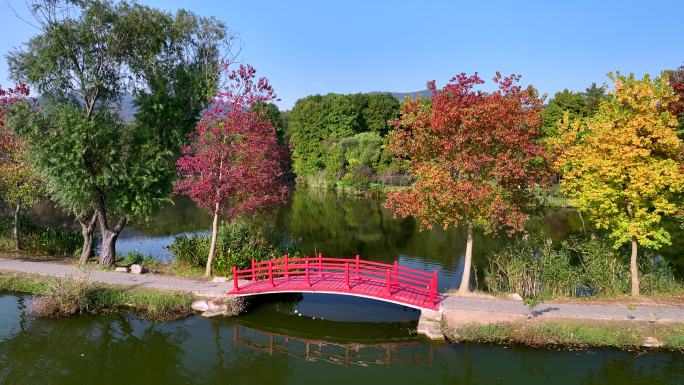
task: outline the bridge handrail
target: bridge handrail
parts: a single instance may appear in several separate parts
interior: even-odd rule
[[[243,269],[232,268],[234,288],[238,292],[240,288],[239,280],[270,280],[275,287],[274,279],[301,276],[306,276],[306,281],[311,287],[311,278],[329,276],[343,277],[351,290],[350,279],[362,279],[385,284],[387,288],[387,292],[390,296],[393,289],[398,287],[409,288],[423,292],[427,292],[433,302],[438,296],[437,274],[436,269],[431,273],[399,265],[397,260],[393,264],[364,260],[357,255],[353,258],[337,258],[323,257],[320,252],[317,257],[291,258],[287,255],[277,260],[263,261],[251,261],[251,268]]]
[[[368,266],[367,261],[359,260],[358,271],[355,259],[329,258],[323,258],[318,265],[319,258],[297,258],[295,259],[288,259],[286,264],[285,259],[279,260],[271,261],[271,267],[273,274],[282,275],[286,273],[292,273],[289,275],[297,275],[299,269],[306,267],[305,263],[310,262],[309,269],[313,270],[317,273],[320,269],[329,271],[334,270],[344,271],[345,264],[350,264],[354,274],[361,275],[363,274],[380,276],[385,274],[387,269],[393,270],[394,276],[400,279],[405,279],[417,283],[421,283],[430,284],[433,277],[433,274],[423,272],[401,266],[386,264],[373,263]],[[251,278],[252,271],[257,275],[263,275],[263,273],[268,273],[268,262],[262,263],[255,262],[255,267],[252,269],[243,269],[236,271],[240,278]]]

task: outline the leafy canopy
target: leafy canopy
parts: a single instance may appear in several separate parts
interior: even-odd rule
[[[606,98],[604,87],[598,87],[594,82],[592,85],[583,92],[573,92],[566,89],[557,93],[549,101],[542,115],[542,131],[545,136],[553,136],[557,135],[557,126],[562,120],[565,114],[569,115],[571,119],[591,117],[597,112],[601,101]]]
[[[184,155],[179,159],[177,165],[181,178],[174,186],[175,193],[187,195],[200,206],[214,213],[225,212],[230,217],[246,214],[252,214],[285,202],[288,190],[284,177],[284,149],[278,145],[275,125],[265,117],[265,111],[251,108],[258,103],[265,103],[276,97],[266,78],[256,79],[256,71],[250,66],[241,65],[239,69],[230,72],[228,88],[211,100],[211,107],[205,110],[189,145],[183,148]]]
[[[485,82],[476,74],[469,76],[463,73],[453,78],[443,89],[438,89],[433,81],[427,84],[432,96],[430,103],[420,99],[407,99],[401,109],[401,118],[396,121],[396,130],[391,133],[389,144],[391,151],[406,162],[416,181],[409,188],[388,193],[386,205],[402,217],[411,216],[416,217],[424,228],[438,225],[446,227],[464,222],[487,231],[493,231],[501,228],[510,233],[524,230],[527,204],[534,198],[536,186],[546,183],[547,170],[544,147],[539,143],[542,106],[542,102],[532,88],[524,89],[517,85],[519,76],[502,77],[498,73],[494,79],[499,89],[491,94],[474,88]]]
[[[34,203],[44,196],[44,191],[42,182],[37,176],[32,166],[26,161],[26,143],[19,138],[7,127],[5,119],[7,114],[12,107],[14,103],[26,100],[29,94],[29,88],[20,83],[16,87],[5,90],[0,87],[0,201],[15,206],[26,206]]]
[[[667,109],[677,100],[666,74],[652,80],[648,75],[638,80],[632,74],[625,76],[619,73],[608,75],[613,83],[609,98],[603,101],[595,118],[571,120],[567,117],[559,127],[560,136],[550,141],[556,151],[555,168],[562,173],[562,190],[580,210],[588,213],[598,228],[607,229],[616,248],[635,238],[643,246],[654,248],[670,243],[670,235],[663,226],[662,218],[677,213],[684,190],[684,165],[682,161],[682,142],[676,135],[677,120]]]
[[[198,118],[198,113],[206,104],[207,98],[216,88],[221,43],[228,35],[223,24],[215,20],[201,18],[181,10],[175,16],[137,3],[94,0],[74,1],[34,1],[31,7],[41,33],[7,56],[12,76],[36,86],[46,102],[40,111],[24,104],[17,109],[13,129],[28,141],[31,159],[39,173],[45,177],[51,195],[64,209],[81,214],[96,210],[106,227],[105,213],[111,213],[121,221],[146,217],[169,198],[174,172],[171,156]],[[122,96],[133,93],[138,110],[134,122],[123,122],[120,115]]]
[[[341,152],[342,148],[334,148],[341,140],[352,137],[361,133],[370,132],[384,138],[389,130],[391,121],[397,117],[400,103],[390,94],[358,94],[344,95],[331,93],[326,95],[312,95],[297,101],[290,115],[288,127],[289,141],[292,147],[293,169],[298,178],[305,179],[316,176],[322,170],[326,175],[328,180],[332,182],[345,175],[347,171],[353,170],[355,166],[341,161],[339,154],[330,158],[330,152]]]

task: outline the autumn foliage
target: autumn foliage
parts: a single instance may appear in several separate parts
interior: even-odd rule
[[[215,217],[212,232],[212,244],[207,269],[209,275],[214,249],[218,216],[223,213],[231,218],[243,214],[253,214],[285,202],[289,190],[284,181],[285,151],[277,142],[276,130],[271,120],[263,118],[264,111],[250,109],[257,103],[268,102],[276,97],[266,78],[256,79],[256,71],[250,66],[241,66],[238,70],[229,72],[227,89],[210,100],[210,107],[205,110],[195,132],[191,134],[191,144],[183,148],[183,156],[178,160],[177,165],[181,178],[174,186],[175,193],[187,195],[200,206],[210,210]]]
[[[676,135],[677,120],[670,111],[678,100],[665,75],[652,80],[647,74],[643,79],[617,74],[609,75],[614,85],[609,91],[610,97],[602,103],[596,116],[590,119],[573,121],[565,120],[559,127],[560,136],[549,141],[556,150],[555,166],[562,175],[561,183],[563,191],[578,209],[588,214],[597,228],[606,230],[616,248],[631,242],[632,252],[631,260],[632,294],[639,295],[637,252],[638,245],[655,249],[671,242],[670,235],[663,224],[663,217],[678,215],[684,191],[684,158],[682,154],[683,142]]]
[[[418,220],[422,227],[466,225],[469,231],[466,259],[467,264],[472,243],[472,228],[482,228],[486,233],[501,229],[510,234],[524,230],[527,204],[535,197],[535,188],[547,182],[546,150],[540,143],[542,102],[532,88],[522,89],[518,84],[519,76],[502,77],[499,73],[493,79],[499,90],[492,93],[475,89],[485,82],[476,74],[469,76],[463,73],[453,78],[444,88],[438,89],[433,81],[427,85],[432,95],[431,101],[409,99],[403,104],[400,117],[395,124],[396,129],[390,136],[389,147],[394,154],[405,160],[416,182],[409,188],[388,193],[386,205],[402,217],[412,216]],[[469,271],[463,277],[467,283]]]
[[[255,213],[260,210],[283,202],[288,188],[282,183],[284,172],[283,168],[284,152],[278,145],[273,124],[267,119],[261,119],[262,111],[250,111],[245,108],[257,103],[274,99],[273,91],[263,77],[254,83],[255,70],[248,66],[241,66],[239,70],[232,72],[230,78],[233,82],[230,89],[219,94],[210,101],[211,106],[204,112],[195,132],[191,134],[191,144],[183,148],[184,156],[179,159],[177,163],[182,179],[176,183],[174,192],[187,195],[201,207],[214,211],[218,203],[229,217],[246,213]]]
[[[24,207],[34,203],[43,195],[42,183],[36,175],[34,168],[27,162],[26,143],[16,136],[6,125],[6,120],[13,103],[29,98],[29,89],[25,84],[19,83],[13,88],[5,90],[0,87],[0,200],[13,208],[14,218],[13,235],[16,249],[20,250],[19,219],[20,210]]]

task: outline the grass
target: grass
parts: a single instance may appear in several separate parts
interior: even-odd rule
[[[14,292],[27,293],[39,295],[47,292],[49,280],[48,278],[40,276],[31,276],[15,274],[7,273],[0,273],[0,291],[9,292]]]
[[[29,306],[31,313],[40,317],[49,317],[112,312],[126,309],[133,311],[141,317],[155,321],[165,321],[183,317],[193,313],[190,306],[195,297],[177,292],[162,292],[154,290],[148,290],[99,285],[81,276],[59,279],[25,274],[7,273],[0,273],[0,291],[21,292],[35,295]]]
[[[654,324],[646,322],[608,322],[568,320],[558,321],[537,321],[489,324],[466,324],[452,329],[445,325],[443,329],[448,339],[455,342],[469,342],[503,344],[517,343],[535,347],[559,347],[580,348],[603,347],[631,350],[638,350],[643,349],[643,342],[645,337],[655,337],[663,344],[662,348],[673,350],[684,350],[684,324]]]

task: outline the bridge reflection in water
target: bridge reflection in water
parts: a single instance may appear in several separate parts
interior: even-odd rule
[[[418,341],[371,343],[344,343],[313,339],[301,338],[273,332],[260,330],[235,323],[233,327],[233,347],[245,346],[272,354],[280,354],[304,360],[308,362],[321,361],[344,366],[359,366],[408,364],[432,367],[433,359],[433,344],[425,344]]]

